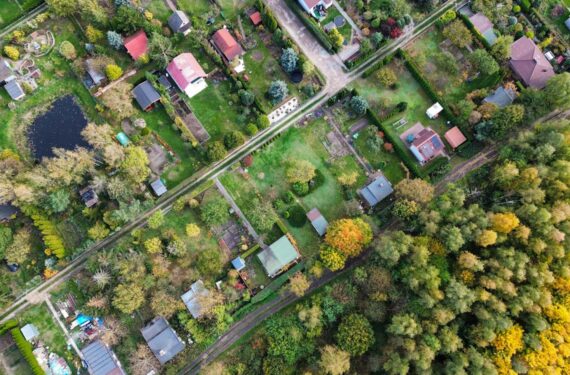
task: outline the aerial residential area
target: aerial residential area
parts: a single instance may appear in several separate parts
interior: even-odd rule
[[[307,374],[570,374],[570,0],[0,0],[0,375]]]

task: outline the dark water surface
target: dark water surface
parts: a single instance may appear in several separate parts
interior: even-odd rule
[[[90,148],[89,144],[81,137],[81,132],[88,122],[79,106],[71,95],[67,95],[56,100],[48,111],[37,117],[29,127],[28,138],[33,155],[36,160],[40,160],[44,157],[54,157],[53,148],[60,148],[72,150],[78,147]]]

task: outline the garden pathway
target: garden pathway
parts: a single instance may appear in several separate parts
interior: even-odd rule
[[[342,15],[349,24],[354,31],[355,35],[356,34],[360,39],[363,35],[361,30],[352,19],[345,11],[336,0],[333,0],[333,4],[337,9],[341,15]]]
[[[353,154],[357,161],[362,167],[366,173],[368,175],[374,172],[373,168],[361,157],[344,135],[340,129],[340,127],[336,121],[333,112],[329,109],[325,109],[327,120],[334,132],[336,133],[337,137],[349,151]]]
[[[216,177],[214,180],[217,188],[231,206],[234,211],[242,221],[243,225],[245,226],[249,233],[259,245],[263,248],[265,245],[262,240],[260,236],[258,235],[256,231],[247,219],[239,207],[234,200],[231,195],[223,185],[220,180]]]
[[[168,8],[174,12],[177,10],[176,3],[172,0],[164,0],[164,1]]]
[[[48,308],[56,321],[64,333],[67,339],[68,344],[74,349],[79,357],[79,358],[83,359],[83,356],[77,345],[74,340],[69,333],[66,326],[65,325],[60,319],[58,314],[50,299],[46,297],[45,301],[48,307]]]

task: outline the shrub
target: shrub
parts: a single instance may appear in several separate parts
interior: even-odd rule
[[[123,46],[123,39],[121,35],[115,31],[109,30],[107,33],[107,40],[109,45],[115,49],[120,50]]]
[[[259,116],[258,115],[257,122],[258,128],[263,130],[264,129],[268,128],[270,125],[270,121],[267,115],[263,114]]]
[[[91,25],[88,25],[86,29],[86,36],[89,42],[92,43],[96,43],[102,40],[103,38],[103,32]]]
[[[282,54],[280,58],[280,63],[282,67],[287,73],[291,73],[297,69],[299,58],[298,54],[291,48],[285,48],[287,49],[283,49]]]
[[[33,353],[33,348],[31,344],[25,339],[18,326],[10,330],[11,335],[18,348],[23,357],[29,365],[32,371],[36,375],[44,375],[45,373],[40,366],[35,357]]]
[[[227,149],[232,149],[243,144],[245,142],[245,138],[243,134],[240,132],[236,130],[226,134],[224,137],[224,144]]]
[[[250,123],[245,127],[245,131],[247,135],[252,136],[258,133],[258,128],[254,123]]]
[[[361,115],[365,114],[368,108],[368,102],[361,96],[355,95],[350,99],[349,104],[349,106],[352,112],[357,115]]]
[[[403,112],[407,109],[408,103],[406,102],[402,102],[398,103],[396,107],[399,112]]]
[[[77,56],[76,50],[73,44],[67,40],[60,43],[59,52],[65,59],[70,60],[75,60]]]
[[[106,66],[105,71],[106,75],[109,80],[114,81],[118,79],[122,76],[123,72],[121,68],[118,65],[114,64],[110,64]]]
[[[10,45],[6,45],[3,50],[5,55],[12,60],[16,61],[17,60],[18,60],[20,56],[20,52],[19,51],[16,47]]]
[[[239,90],[238,95],[243,106],[250,106],[254,103],[255,99],[255,95],[250,91],[246,90]]]
[[[288,211],[290,215],[288,219],[289,223],[294,227],[298,227],[297,228],[301,227],[305,224],[307,220],[306,215],[304,209],[297,204],[293,205]]]
[[[291,187],[293,192],[298,196],[302,197],[303,196],[307,195],[309,192],[309,187],[308,183],[307,183],[295,182],[297,183],[293,183]]]
[[[227,155],[227,151],[223,143],[219,141],[218,141],[208,144],[206,152],[207,156],[210,161],[217,161],[222,159]]]
[[[280,80],[274,80],[271,84],[268,90],[268,95],[274,105],[282,101],[288,94],[288,88],[285,82],[284,82]]]

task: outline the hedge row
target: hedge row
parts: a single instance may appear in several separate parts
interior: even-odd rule
[[[462,20],[466,26],[472,33],[483,45],[490,53],[491,50],[491,45],[484,37],[475,27],[468,17],[465,15],[460,13],[460,16]]]
[[[245,259],[255,253],[260,247],[259,243],[257,243],[245,252],[239,256],[243,259]]]
[[[32,371],[36,375],[44,375],[45,373],[40,366],[32,352],[33,350],[32,346],[24,337],[18,326],[9,330],[20,352],[26,361],[29,365]]]
[[[419,67],[415,63],[406,51],[399,49],[397,52],[399,56],[404,60],[406,66],[412,75],[418,82],[426,92],[429,97],[435,102],[438,102],[443,108],[442,114],[450,121],[457,122],[454,115],[450,111],[448,106],[422,74]]]
[[[16,320],[12,319],[11,319],[0,325],[0,336],[1,336],[9,330],[10,330],[18,326],[18,322]]]
[[[365,78],[369,77],[382,67],[389,64],[392,60],[393,59],[393,55],[389,55],[382,60],[380,60],[375,63],[369,67],[362,73],[362,77]]]
[[[337,50],[331,41],[329,37],[315,20],[314,20],[300,7],[296,1],[292,0],[285,0],[287,5],[301,20],[304,24],[313,34],[322,46],[330,52],[337,52]]]
[[[294,273],[302,271],[305,265],[304,262],[300,262],[281,275],[275,279],[260,292],[251,298],[251,304],[256,304],[265,300],[266,299],[284,285]]]

